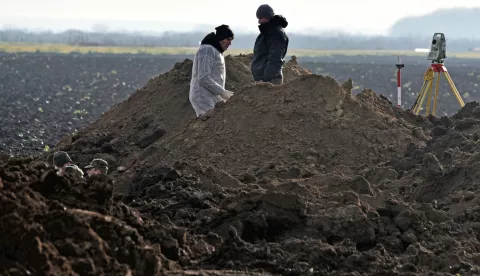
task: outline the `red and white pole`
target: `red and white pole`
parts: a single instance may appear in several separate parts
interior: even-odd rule
[[[400,57],[398,54],[398,61],[396,65],[397,69],[397,106],[400,107],[401,107],[401,70],[404,66],[404,64],[401,64]]]

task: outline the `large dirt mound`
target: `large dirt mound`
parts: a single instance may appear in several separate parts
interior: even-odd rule
[[[161,160],[169,163],[179,158],[197,161],[204,164],[210,164],[235,174],[253,167],[260,168],[271,163],[290,166],[297,164],[309,166],[312,170],[329,171],[340,166],[359,171],[373,164],[388,160],[403,153],[412,144],[426,138],[421,129],[417,130],[415,126],[396,116],[394,108],[385,98],[377,97],[372,91],[366,90],[357,96],[352,96],[347,82],[342,88],[333,78],[316,75],[309,75],[294,80],[280,87],[269,85],[258,85],[241,90],[222,108],[218,108],[217,113],[205,122],[200,120],[191,125],[179,136],[170,139],[160,140],[149,148],[150,156],[146,163],[154,163]]]
[[[176,65],[173,70],[154,79],[124,102],[113,108],[89,127],[72,137],[67,138],[57,147],[72,153],[83,166],[93,157],[103,157],[115,168],[120,165],[127,169],[118,180],[119,191],[126,192],[132,178],[145,168],[171,163],[176,160],[183,159],[213,165],[237,176],[247,169],[258,177],[270,166],[281,166],[280,170],[296,170],[297,164],[308,166],[300,174],[329,171],[335,168],[344,171],[360,171],[369,165],[388,160],[403,153],[410,145],[428,139],[414,121],[405,120],[401,112],[392,107],[386,98],[379,97],[369,89],[356,96],[352,96],[350,80],[340,86],[334,79],[311,74],[297,65],[295,57],[285,65],[286,84],[279,86],[264,84],[253,85],[248,64],[252,56],[229,57],[225,58],[227,63],[227,87],[237,93],[207,121],[196,120],[188,98],[188,93],[191,70],[191,61],[187,60]]]
[[[96,121],[73,136],[66,136],[55,148],[67,150],[80,165],[85,165],[93,158],[103,158],[110,162],[110,168],[114,169],[120,165],[128,168],[132,166],[151,152],[149,146],[159,140],[168,140],[180,135],[195,121],[195,113],[189,101],[188,96],[191,75],[192,61],[188,59],[176,64],[172,70],[149,81],[143,88],[138,90],[125,101],[113,107]],[[226,56],[227,79],[226,88],[236,92],[253,85],[253,79],[250,72],[249,65],[252,55]],[[299,66],[294,56],[290,61],[286,63],[284,71],[286,83],[299,77],[311,74],[311,72]]]
[[[68,151],[77,163],[84,165],[94,157],[106,157],[113,168],[124,167],[112,173],[117,191],[126,193],[121,200],[112,195],[112,183],[107,179],[75,183],[56,176],[43,162],[31,167],[11,161],[0,170],[3,186],[0,190],[5,211],[0,236],[8,230],[16,233],[37,231],[30,235],[52,250],[39,252],[43,258],[27,259],[23,251],[38,245],[15,246],[24,243],[23,236],[10,234],[2,245],[8,271],[24,269],[37,272],[50,267],[67,274],[87,267],[91,273],[146,275],[245,275],[252,272],[274,275],[472,275],[479,275],[478,241],[477,172],[480,106],[470,103],[452,118],[420,117],[394,107],[389,101],[368,89],[353,97],[351,80],[340,85],[334,79],[304,72],[292,59],[287,66],[287,81],[285,85],[253,84],[248,70],[249,56],[227,57],[228,87],[237,93],[227,103],[217,106],[213,115],[206,120],[196,120],[187,98],[191,60],[177,64],[173,70],[154,79],[123,103],[116,106],[85,130],[61,142],[57,148]],[[64,227],[86,229],[80,237],[75,236]],[[59,217],[63,224],[49,225]],[[94,259],[94,254],[102,254],[102,258]]]

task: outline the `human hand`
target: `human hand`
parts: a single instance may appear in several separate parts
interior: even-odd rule
[[[225,100],[228,100],[232,95],[233,97],[234,92],[227,90],[224,91],[224,92],[219,95]]]
[[[221,95],[216,95],[216,99],[220,102],[221,100],[221,102],[225,102],[225,101],[224,97],[223,99]]]

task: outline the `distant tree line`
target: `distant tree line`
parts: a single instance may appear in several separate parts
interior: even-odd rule
[[[20,29],[2,29],[0,33],[0,42],[17,42],[41,44],[46,43],[54,43],[91,46],[124,46],[147,47],[161,46],[184,47],[196,47],[206,34],[205,32],[189,32],[185,33],[175,32],[164,32],[157,35],[146,34],[138,32],[123,33],[119,32],[91,32],[76,30],[69,30],[62,32],[56,32],[48,31],[36,32]],[[431,36],[367,36],[327,33],[315,35],[308,35],[293,33],[288,33],[290,40],[290,48],[303,49],[331,49],[354,50],[410,50],[416,48],[430,48]],[[449,39],[447,34],[447,51],[469,51],[480,46],[480,40],[474,39]],[[257,34],[240,34],[235,37],[233,47],[247,49],[252,47]]]

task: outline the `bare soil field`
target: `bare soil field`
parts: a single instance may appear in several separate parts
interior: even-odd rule
[[[331,275],[343,276],[376,275],[480,275],[479,171],[480,107],[477,101],[469,103],[454,116],[430,117],[417,116],[392,104],[387,98],[368,89],[352,94],[354,84],[349,80],[339,83],[334,78],[312,74],[293,59],[286,64],[284,85],[254,84],[248,68],[250,56],[227,57],[227,88],[237,92],[228,102],[216,106],[212,116],[205,120],[196,120],[188,101],[188,92],[192,63],[191,59],[176,63],[172,70],[155,78],[74,134],[64,136],[50,151],[28,158],[4,158],[0,163],[0,273],[4,275]],[[65,150],[81,168],[95,156],[109,161],[109,175],[75,180],[72,175],[58,176],[52,166],[52,155],[55,150]]]
[[[170,69],[179,58],[172,58],[153,59],[149,56],[133,55],[128,56],[118,55],[76,55],[72,54],[64,55],[38,54],[2,54],[0,60],[0,151],[10,154],[29,154],[45,150],[45,146],[51,146],[65,134],[72,133],[98,117],[113,105],[125,99],[137,89],[141,87],[152,78]]]

